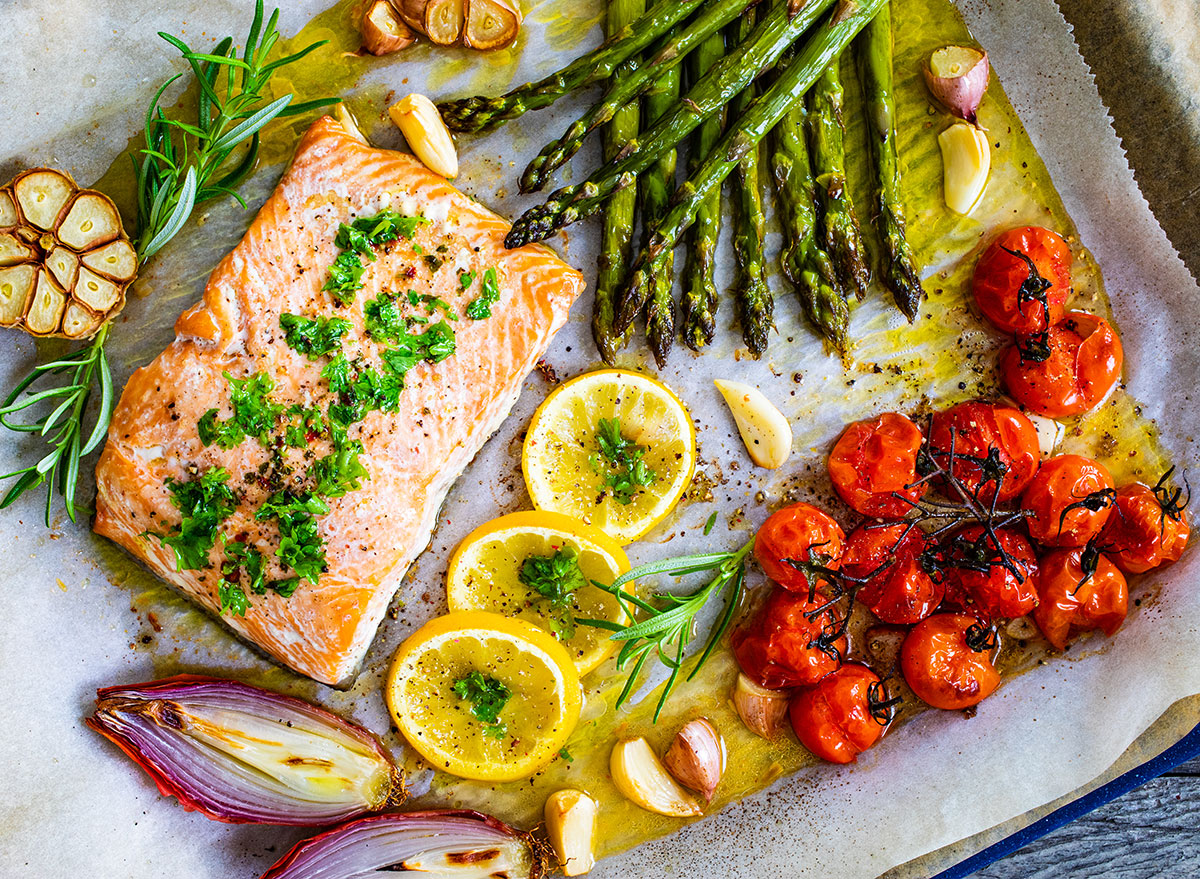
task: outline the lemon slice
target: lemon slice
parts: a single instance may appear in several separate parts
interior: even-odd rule
[[[447,578],[447,598],[450,611],[483,610],[523,619],[555,635],[573,660],[581,676],[600,665],[619,645],[609,638],[609,631],[573,622],[580,618],[602,619],[624,624],[629,620],[615,597],[591,584],[592,580],[608,584],[630,569],[629,559],[619,545],[602,531],[571,517],[546,511],[531,511],[509,514],[482,525],[466,537],[451,557]],[[521,574],[527,560],[540,558],[546,561],[556,556],[564,560],[568,569],[575,568],[576,585],[566,602],[556,605],[541,591],[522,582]]]
[[[626,370],[600,370],[576,377],[554,390],[536,411],[527,432],[522,458],[523,475],[536,508],[567,514],[599,528],[624,545],[647,533],[670,513],[691,481],[696,457],[694,428],[684,405],[669,388],[657,380]],[[633,444],[632,453],[653,475],[648,485],[636,480],[624,493],[606,484],[605,476],[619,478],[630,469],[625,463],[614,467],[601,450],[602,420],[619,422],[619,439]]]
[[[578,721],[582,697],[578,673],[566,650],[550,635],[528,622],[479,610],[436,617],[409,637],[396,652],[385,689],[389,709],[406,740],[436,769],[465,778],[492,781],[510,781],[528,777],[552,760],[563,747]],[[455,685],[481,679],[490,693],[500,688],[507,695],[491,704],[495,720],[481,719],[476,712],[489,706],[487,698],[477,698],[481,689],[468,686],[463,696]]]

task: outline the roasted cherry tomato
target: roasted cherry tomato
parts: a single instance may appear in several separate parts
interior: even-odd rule
[[[1006,528],[994,529],[999,545],[982,526],[973,525],[956,532],[950,540],[945,553],[945,561],[949,566],[943,573],[947,604],[975,614],[983,619],[1015,618],[1030,613],[1037,604],[1036,580],[1037,566],[1036,556],[1030,543],[1017,532]]]
[[[1072,255],[1065,241],[1056,233],[1040,227],[1023,227],[1004,232],[990,244],[976,265],[973,282],[973,290],[976,301],[985,318],[1000,330],[1024,336],[1044,332],[1061,318],[1070,288]]]
[[[852,532],[847,541],[842,560],[841,572],[856,580],[863,580],[856,597],[883,622],[891,624],[913,624],[930,615],[942,600],[945,589],[923,569],[921,559],[929,544],[926,534],[920,528],[904,523],[883,525],[867,523]]]
[[[824,678],[815,686],[801,691],[792,698],[789,707],[791,725],[801,744],[816,756],[830,762],[843,764],[855,762],[859,754],[873,746],[880,738],[890,717],[886,696],[878,676],[864,665],[848,664]]]
[[[785,559],[819,564],[830,569],[837,569],[844,545],[844,533],[836,521],[823,511],[807,503],[797,503],[776,511],[766,520],[757,533],[754,549],[755,556],[766,575],[790,591],[809,593],[810,585],[805,573],[789,564]],[[822,578],[812,585],[815,590],[820,588],[827,582]]]
[[[911,420],[897,413],[884,413],[878,417],[850,424],[839,438],[830,454],[828,465],[832,482],[840,497],[855,511],[873,517],[903,517],[913,506],[895,494],[914,502],[920,498],[926,487],[925,483],[912,487],[917,480],[916,461],[923,439],[921,431]]]
[[[1169,473],[1153,488],[1138,482],[1124,486],[1116,490],[1116,505],[1097,541],[1117,566],[1127,574],[1138,574],[1178,559],[1186,546],[1190,533],[1190,523],[1185,507],[1187,502],[1178,490],[1171,490],[1165,485]]]
[[[1000,677],[992,658],[996,643],[994,633],[971,614],[936,614],[917,624],[906,637],[901,648],[901,667],[904,678],[917,697],[933,707],[948,709],[959,709],[976,705],[993,692],[999,684]]]
[[[979,402],[966,402],[937,413],[932,417],[928,452],[933,464],[952,473],[968,492],[977,493],[981,502],[990,503],[996,494],[1001,502],[1019,496],[1036,474],[1040,459],[1040,449],[1036,430],[1028,418],[1017,409]],[[957,500],[958,496],[945,478],[939,481],[948,497]],[[955,458],[951,462],[952,443]]]
[[[811,620],[807,615],[818,609],[822,604],[808,602],[806,596],[774,587],[765,604],[749,622],[735,631],[732,637],[732,649],[742,671],[759,685],[772,689],[782,689],[814,684],[838,668],[847,648],[847,641],[842,632],[842,618],[836,608],[829,607]]]
[[[1082,547],[1101,531],[1109,517],[1114,503],[1114,483],[1107,469],[1095,461],[1077,455],[1061,455],[1046,460],[1040,467],[1037,479],[1026,489],[1020,505],[1033,514],[1026,519],[1030,537],[1047,547]]]
[[[1126,617],[1128,605],[1128,590],[1125,576],[1105,555],[1092,548],[1059,549],[1042,557],[1039,563],[1038,584],[1039,604],[1033,616],[1042,633],[1053,646],[1062,651],[1072,634],[1098,629],[1111,636],[1120,628]]]
[[[1016,341],[1001,356],[1001,373],[1009,393],[1030,411],[1050,417],[1061,417],[1081,414],[1095,408],[1105,397],[1119,378],[1123,359],[1122,343],[1111,325],[1101,318],[1082,312],[1071,312],[1051,328],[1047,336]]]

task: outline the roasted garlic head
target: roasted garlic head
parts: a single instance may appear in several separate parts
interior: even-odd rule
[[[67,173],[41,168],[24,171],[0,190],[0,327],[19,327],[36,336],[58,336],[76,339],[89,337],[124,307],[126,288],[137,275],[137,253],[122,228],[121,218],[113,202],[100,192],[80,189]]]

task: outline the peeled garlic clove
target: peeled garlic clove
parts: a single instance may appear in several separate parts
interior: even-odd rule
[[[463,34],[464,19],[464,0],[429,0],[424,9],[423,26],[424,32],[434,44],[445,46],[455,45]]]
[[[934,51],[923,71],[927,86],[935,99],[953,114],[973,124],[977,122],[977,111],[988,85],[990,68],[986,52],[971,47],[947,46]]]
[[[489,50],[505,47],[515,41],[519,33],[522,17],[519,5],[507,0],[465,0],[465,28],[463,34],[464,45],[479,50]]]
[[[333,113],[335,119],[348,135],[365,145],[369,145],[367,140],[359,128],[356,119],[344,103],[339,103],[334,110]]]
[[[693,817],[703,814],[701,807],[672,777],[644,738],[622,740],[613,748],[610,758],[610,770],[614,784],[622,794],[632,802],[649,811],[672,817]]]
[[[1053,419],[1026,411],[1026,415],[1034,426],[1038,436],[1040,450],[1043,457],[1052,456],[1065,435],[1065,428],[1061,423]]]
[[[738,715],[749,730],[762,738],[773,741],[784,729],[787,721],[788,695],[786,691],[773,690],[762,687],[744,674],[739,673],[733,693],[733,702]]]
[[[405,48],[415,42],[415,36],[410,28],[405,24],[396,8],[387,0],[373,0],[361,22],[364,49],[371,54],[378,56],[389,54]]]
[[[774,469],[783,465],[790,454],[793,439],[790,425],[785,417],[758,389],[744,383],[720,379],[713,381],[729,407],[752,460],[759,466]]]
[[[990,146],[986,132],[967,123],[961,122],[953,125],[939,135],[938,139],[944,162],[944,183],[946,204],[951,210],[963,215],[969,215],[980,199],[985,189],[990,169]]]
[[[706,717],[689,721],[679,730],[664,756],[663,762],[670,773],[680,784],[703,795],[707,803],[711,802],[713,794],[723,775],[726,764],[726,750],[724,741],[714,725]]]
[[[452,178],[458,175],[458,160],[453,140],[436,107],[426,96],[419,94],[410,94],[389,108],[389,116],[401,131],[413,152],[432,172],[448,178]]]
[[[595,864],[594,843],[597,809],[597,802],[585,793],[571,788],[554,792],[546,801],[544,812],[547,834],[565,877],[581,875],[590,871]]]

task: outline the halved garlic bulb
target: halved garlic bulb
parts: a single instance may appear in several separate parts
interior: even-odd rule
[[[68,174],[43,168],[24,171],[0,191],[0,326],[19,327],[37,336],[88,337],[123,308],[127,288],[138,272],[137,254],[123,230],[119,213],[110,198],[94,190],[80,190]]]

